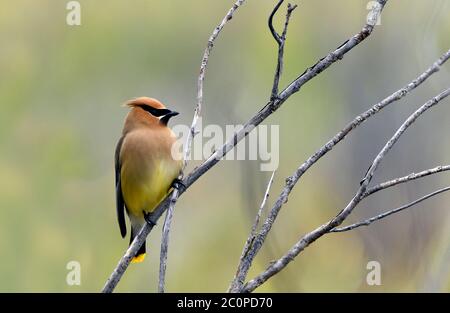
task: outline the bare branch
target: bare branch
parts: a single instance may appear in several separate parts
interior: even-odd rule
[[[413,206],[427,199],[439,194],[450,190],[450,186],[440,189],[436,191],[426,195],[412,202],[397,208],[388,211],[373,217],[357,223],[352,224],[348,226],[333,229],[329,232],[342,232],[349,231],[362,226],[367,226],[378,220],[382,219],[390,215],[397,213]]]
[[[265,226],[258,239],[253,245],[250,253],[254,258],[263,244],[265,239],[273,224],[282,206],[287,200],[289,195],[296,184],[303,175],[308,170],[326,154],[334,148],[334,146],[341,142],[349,133],[368,119],[379,112],[388,105],[401,99],[424,82],[433,74],[439,71],[440,67],[450,58],[450,50],[448,50],[424,72],[404,87],[384,99],[353,119],[349,124],[306,160],[291,176],[286,179],[286,184],[274,205],[269,216],[265,222]]]
[[[201,113],[203,101],[203,84],[206,72],[208,62],[211,51],[214,45],[214,42],[228,21],[232,19],[234,13],[246,0],[238,0],[228,12],[217,27],[214,30],[208,41],[207,47],[205,49],[200,68],[200,73],[198,78],[197,99],[197,104],[195,108],[194,115],[191,126],[189,135],[187,137],[183,155],[183,172],[187,164],[187,161],[190,151],[193,139],[196,134],[196,126]],[[179,192],[176,188],[172,194],[169,207],[167,211],[164,223],[161,244],[159,279],[158,291],[163,294],[165,287],[165,277],[167,262],[168,246],[171,223],[173,216],[174,208],[179,196]],[[182,173],[180,177],[182,179]]]
[[[417,173],[412,173],[406,176],[401,177],[390,180],[379,184],[373,187],[368,189],[364,194],[364,198],[369,196],[378,191],[386,189],[399,184],[404,183],[421,178],[434,174],[450,170],[450,165],[446,165],[444,166],[440,166]]]
[[[341,224],[348,216],[364,197],[363,196],[375,172],[382,160],[408,128],[424,113],[444,99],[450,94],[450,88],[449,88],[427,102],[418,109],[411,115],[406,120],[400,127],[375,158],[367,173],[362,181],[358,190],[354,196],[344,209],[334,218],[304,236],[283,256],[275,262],[270,265],[266,270],[244,285],[243,292],[251,292],[284,268],[302,251],[310,244]],[[284,189],[280,199],[285,191],[285,190]],[[268,221],[269,224],[274,222]]]
[[[286,179],[286,184],[265,221],[260,232],[255,238],[245,259],[241,270],[238,269],[242,276],[246,277],[253,261],[264,243],[266,238],[274,223],[282,206],[287,200],[288,196],[297,182],[306,170],[331,149],[336,144],[341,140],[353,129],[363,121],[363,117],[359,116],[320,150],[309,159],[291,176]],[[333,62],[342,58],[344,51],[353,45],[355,45],[369,35],[374,26],[368,22],[359,33],[352,37],[334,51],[329,54],[307,70],[284,90],[281,94],[288,94],[292,91],[297,92],[300,87],[293,88],[293,86],[298,86],[305,77],[309,75],[316,76],[315,71],[321,71],[321,68],[328,62]],[[379,111],[378,104],[373,109],[366,112],[367,118],[371,115]],[[386,2],[384,1],[379,1],[380,5],[376,13],[380,14]],[[273,33],[271,25],[271,20],[278,8],[276,6],[269,20],[269,27]],[[235,284],[231,291],[236,292],[242,291],[237,289],[243,287]],[[411,90],[417,85],[422,82],[414,82],[415,86],[410,86]],[[405,95],[397,92],[396,96],[400,98]],[[390,99],[386,99],[386,105],[394,101]],[[288,22],[288,16],[284,27],[287,28]],[[423,78],[424,81],[429,75]],[[277,6],[281,5],[279,1]],[[367,30],[369,32],[366,37]]]
[[[276,13],[284,0],[280,0],[273,10],[268,22],[270,31],[277,42],[279,47],[278,51],[278,55],[276,71],[274,76],[274,80],[270,100],[272,101],[278,97],[278,93],[279,83],[282,73],[283,69],[284,57],[284,47],[286,40],[287,31],[291,15],[297,6],[297,5],[292,6],[289,2],[287,10],[284,27],[281,37],[275,30],[273,24],[273,18]]]
[[[368,37],[376,25],[367,23],[362,30],[335,50],[320,60],[292,82],[282,91],[277,99],[270,101],[259,111],[238,131],[222,147],[217,150],[205,161],[186,176],[182,181],[184,188],[178,191],[178,198],[182,194],[194,183],[220,161],[224,156],[256,127],[268,117],[281,107],[286,100],[295,93],[299,91],[301,87],[330,66],[342,58],[347,53]],[[152,224],[146,223],[131,244],[125,254],[120,260],[118,264],[107,281],[102,291],[107,293],[112,292],[126,270],[129,264],[131,259],[135,254],[153,228]],[[164,199],[152,213],[152,219],[155,223],[167,209],[172,199],[173,191]],[[377,0],[382,9],[388,0]]]
[[[267,186],[262,202],[258,211],[253,225],[250,233],[245,243],[239,262],[238,269],[232,282],[229,288],[229,292],[234,292],[240,290],[245,280],[248,270],[249,269],[245,270],[245,265],[249,263],[245,260],[248,254],[250,248],[255,239],[256,231],[259,225],[260,219],[268,198],[271,187],[274,179],[275,171],[273,172]]]

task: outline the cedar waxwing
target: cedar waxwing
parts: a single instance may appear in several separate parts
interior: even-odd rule
[[[169,118],[179,114],[166,108],[159,100],[144,97],[140,97],[125,103],[131,109],[126,118],[122,134],[117,144],[115,156],[116,190],[116,201],[118,221],[122,237],[126,236],[126,225],[124,215],[125,209],[130,220],[131,228],[130,245],[146,221],[148,214],[152,212],[166,195],[171,187],[177,187],[178,177],[182,167],[182,160],[179,149],[171,147],[177,143],[176,136],[167,125]],[[141,262],[145,258],[145,242],[131,262]]]

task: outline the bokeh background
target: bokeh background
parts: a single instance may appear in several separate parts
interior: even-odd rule
[[[0,0],[0,255],[0,291],[95,292],[100,290],[126,248],[129,239],[122,240],[116,223],[113,175],[113,154],[127,109],[120,106],[127,99],[144,95],[157,98],[182,113],[173,123],[190,124],[196,93],[196,81],[202,54],[210,33],[235,1],[229,0],[139,0],[81,1],[81,26],[67,26],[66,21],[66,1],[58,0]],[[279,111],[266,120],[267,125],[280,125],[280,164],[276,174],[269,204],[277,197],[287,176],[302,162],[352,118],[417,76],[450,47],[450,2],[443,0],[423,1],[397,0],[388,2],[379,26],[370,38],[288,100]],[[282,272],[257,291],[358,291],[371,292],[394,291],[450,291],[450,235],[449,194],[443,194],[390,218],[353,232],[329,235],[317,241]],[[169,255],[167,291],[224,291],[233,277],[241,250],[271,173],[259,171],[259,161],[223,161],[199,180],[179,201],[174,217]],[[354,132],[304,176],[285,205],[250,275],[254,276],[272,260],[282,255],[300,236],[333,216],[349,201],[372,159],[408,115],[428,99],[449,86],[450,68],[449,64],[409,96],[384,110]],[[267,28],[267,20],[276,0],[248,0],[217,40],[207,72],[203,124],[241,124],[264,105],[269,96],[276,59],[276,46]],[[289,30],[282,87],[361,28],[367,16],[367,0],[292,1],[300,6],[294,13]],[[424,115],[407,133],[384,161],[375,178],[377,182],[450,162],[450,103],[446,99],[441,105]],[[354,221],[411,201],[450,182],[448,174],[444,173],[394,188],[366,200],[348,220]],[[161,221],[147,242],[149,253],[144,263],[130,266],[116,291],[152,292],[156,291]],[[367,263],[372,260],[381,262],[382,286],[366,285]],[[66,263],[73,260],[81,263],[81,286],[68,286]],[[281,28],[284,12],[276,18],[276,25]]]

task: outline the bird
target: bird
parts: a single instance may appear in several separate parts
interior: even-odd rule
[[[145,222],[154,223],[148,218],[172,188],[180,188],[181,181],[179,179],[183,163],[177,139],[174,133],[168,126],[169,120],[180,113],[168,109],[158,100],[146,97],[139,97],[124,103],[130,110],[125,119],[122,135],[118,141],[115,152],[115,181],[117,218],[122,238],[125,238],[127,232],[125,218],[125,211],[129,217],[131,229],[130,246]],[[138,263],[144,260],[146,252],[146,245],[145,241],[131,261],[133,263]]]

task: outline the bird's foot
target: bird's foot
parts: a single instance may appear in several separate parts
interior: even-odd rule
[[[144,218],[147,223],[151,226],[153,227],[156,226],[156,222],[152,219],[153,215],[152,213],[143,212]]]
[[[172,182],[171,187],[172,188],[179,190],[177,191],[184,192],[186,190],[186,186],[181,179],[177,178]]]

